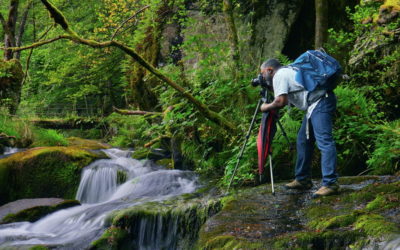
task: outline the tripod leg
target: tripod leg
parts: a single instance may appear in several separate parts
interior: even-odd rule
[[[262,102],[262,100],[260,99],[253,115],[253,117],[247,133],[246,136],[245,141],[238,157],[237,163],[232,174],[227,190],[227,193],[229,190],[236,172],[240,161],[243,155],[246,145],[251,133],[255,120],[257,114]]]
[[[272,195],[275,195],[274,186],[273,172],[272,165],[272,158],[271,153],[269,157],[270,167],[270,171],[271,181]]]
[[[283,135],[287,141],[290,146],[291,150],[292,148],[292,144],[289,139],[279,119],[277,119],[278,126],[279,126],[281,130]]]

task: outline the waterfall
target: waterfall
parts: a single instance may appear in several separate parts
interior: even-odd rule
[[[58,249],[86,249],[90,243],[101,235],[105,228],[105,219],[110,212],[144,203],[144,202],[164,200],[174,196],[195,191],[197,187],[197,179],[192,171],[165,170],[151,162],[143,162],[130,158],[130,152],[116,149],[103,150],[111,158],[96,161],[89,165],[82,171],[81,180],[76,197],[83,205],[57,211],[33,223],[23,222],[0,225],[0,248],[9,246],[16,247],[30,246],[38,244],[49,245]],[[174,246],[175,242],[176,223],[168,223],[161,217],[154,220],[143,220],[138,229],[140,231],[137,245],[141,249],[153,249],[158,246]],[[119,184],[118,182],[118,171],[126,174],[126,182]],[[159,235],[160,229],[165,234],[164,229],[168,231],[169,236]]]
[[[98,167],[101,163],[96,162],[96,164],[90,168],[85,169],[82,175],[81,181],[77,192],[76,199],[83,203],[96,203],[104,201],[116,190],[117,186],[117,169],[114,164],[110,164],[103,167]]]

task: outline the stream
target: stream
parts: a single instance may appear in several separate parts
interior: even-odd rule
[[[0,248],[4,248],[36,245],[40,244],[59,249],[84,249],[94,240],[101,236],[106,227],[105,220],[108,214],[113,211],[141,204],[145,202],[164,200],[181,194],[194,192],[199,184],[196,176],[192,171],[166,170],[150,161],[143,162],[130,158],[131,152],[117,149],[102,150],[111,158],[98,160],[85,167],[82,172],[80,184],[75,198],[80,201],[82,205],[57,211],[33,223],[27,222],[22,222],[0,225]],[[122,175],[126,181],[119,183]],[[146,249],[144,245],[141,249]]]

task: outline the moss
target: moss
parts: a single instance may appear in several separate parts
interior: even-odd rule
[[[162,166],[166,167],[168,169],[173,169],[174,167],[173,160],[168,158],[169,159],[163,159],[156,161],[156,164]]]
[[[128,243],[129,242],[124,242],[127,240],[128,236],[128,231],[124,229],[118,227],[112,226],[106,230],[100,238],[92,242],[89,248],[90,249],[95,250],[93,249],[101,250],[116,249],[120,249],[123,245]]]
[[[40,148],[34,148],[23,152],[19,152],[7,158],[0,159],[0,179],[3,180],[0,184],[0,204],[23,198],[60,197],[58,198],[72,199],[74,198],[79,184],[81,169],[96,159],[102,158],[104,156],[76,147],[42,147]]]
[[[31,250],[48,250],[49,248],[45,246],[39,245],[35,246],[34,246],[29,249]]]
[[[352,243],[361,238],[365,237],[365,234],[359,232],[353,231],[336,231],[331,230],[323,232],[303,232],[292,234],[286,235],[277,239],[274,244],[274,248],[279,249],[343,249]]]
[[[400,207],[400,193],[397,193],[395,194],[379,195],[373,200],[366,205],[366,209],[369,211],[380,210],[388,209],[396,207]]]
[[[67,139],[70,146],[76,146],[82,148],[95,150],[100,149],[106,149],[110,148],[110,146],[104,143],[94,140],[84,139],[76,137],[70,137]]]
[[[67,200],[65,201],[53,206],[38,206],[23,210],[15,214],[9,214],[3,218],[3,219],[0,223],[1,224],[5,224],[15,222],[26,221],[33,222],[38,220],[46,215],[62,209],[68,208],[74,206],[80,205],[80,202],[76,200]]]
[[[332,229],[336,228],[345,227],[351,225],[356,221],[357,217],[357,213],[351,213],[353,214],[348,214],[336,216],[331,218],[315,220],[310,221],[308,224],[309,227],[313,229],[320,230]]]
[[[393,234],[400,233],[400,231],[398,227],[393,223],[386,220],[383,216],[376,214],[367,214],[359,217],[354,225],[355,229],[360,229],[366,233],[366,234],[375,238],[378,238],[387,235]]]
[[[0,60],[0,106],[4,106],[8,108],[11,114],[15,114],[20,101],[21,89],[22,85],[21,84],[24,74],[22,67],[19,60],[13,59],[12,60],[6,61]]]
[[[135,150],[132,154],[132,158],[137,159],[143,159],[147,158],[150,153],[150,149],[144,148],[140,148],[142,149]]]
[[[240,239],[231,235],[222,235],[210,239],[210,240],[206,242],[202,242],[195,248],[200,249],[228,249],[226,250],[235,249],[265,249],[264,243],[260,242],[253,242],[247,241],[243,239]]]
[[[119,170],[117,172],[117,182],[118,184],[122,184],[122,183],[126,182],[127,178],[127,173],[123,171]]]
[[[150,202],[137,206],[113,212],[107,219],[107,223],[112,224],[100,239],[93,242],[92,245],[94,249],[118,249],[126,247],[135,248],[140,233],[145,233],[147,228],[140,225],[150,223],[163,232],[159,237],[166,237],[174,231],[168,225],[176,225],[176,235],[172,235],[174,241],[178,242],[180,248],[187,249],[192,248],[197,238],[197,233],[201,226],[209,216],[213,215],[220,210],[221,205],[218,200],[204,200],[200,198],[191,199],[185,196],[180,196],[178,198],[161,202]],[[100,248],[106,246],[106,242],[114,242],[107,248]],[[111,233],[116,231],[116,237]]]

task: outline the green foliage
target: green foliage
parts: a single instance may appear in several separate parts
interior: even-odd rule
[[[400,78],[399,77],[400,68],[398,67],[400,58],[400,48],[397,42],[395,33],[400,26],[400,18],[394,18],[391,19],[386,17],[381,10],[384,6],[381,1],[363,1],[360,5],[356,6],[354,12],[348,11],[350,17],[353,22],[353,26],[351,30],[330,30],[330,40],[327,45],[329,51],[342,60],[346,73],[350,74],[350,79],[346,84],[350,86],[355,87],[367,97],[375,102],[377,110],[384,113],[386,119],[398,119],[398,114],[397,110],[400,104],[398,99]]]
[[[256,136],[251,136],[247,145],[246,149],[244,152],[243,156],[233,179],[233,184],[241,184],[253,181],[257,175],[257,149]],[[233,172],[238,160],[239,153],[242,147],[239,143],[233,147],[232,152],[232,156],[227,163],[225,169],[225,173],[222,182],[223,185],[227,186],[231,180]]]
[[[359,166],[363,164],[371,152],[373,146],[371,142],[376,138],[376,134],[375,127],[380,117],[376,110],[376,105],[372,100],[368,99],[358,90],[347,87],[338,87],[335,91],[338,100],[337,111],[337,115],[334,124],[334,137],[337,145],[338,157],[338,164],[343,174],[358,174],[353,171],[358,171],[353,166]]]
[[[150,125],[148,121],[142,116],[126,116],[114,113],[106,118],[106,121],[109,125],[109,141],[113,146],[124,147],[133,147],[141,145],[148,142],[153,135],[152,131],[149,129]]]
[[[386,123],[378,127],[380,133],[376,135],[375,143],[375,149],[372,154],[370,158],[367,162],[369,167],[372,171],[373,174],[394,174],[395,172],[400,170],[400,120],[390,122]]]
[[[55,130],[49,129],[45,129],[35,128],[33,131],[33,136],[34,144],[33,142],[32,146],[67,146],[68,142],[66,138],[60,133]]]
[[[30,147],[47,146],[64,146],[68,145],[68,141],[66,139],[62,134],[55,130],[38,128],[34,126],[30,123],[21,119],[11,117],[8,112],[2,109],[0,116],[0,133],[4,133],[8,136],[14,136],[16,139],[16,146],[21,147],[25,147],[32,146]]]

